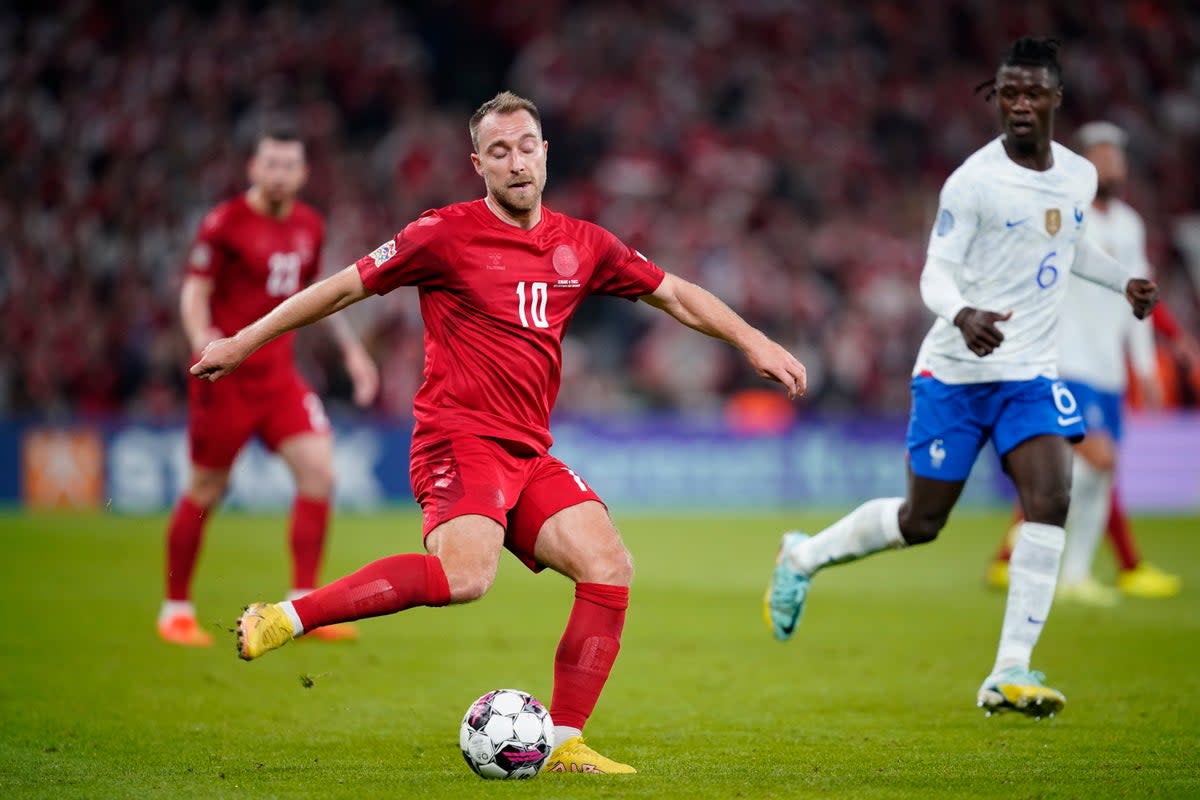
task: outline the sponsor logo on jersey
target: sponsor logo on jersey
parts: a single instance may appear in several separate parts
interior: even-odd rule
[[[487,263],[484,267],[488,270],[505,270],[506,268],[503,262],[502,254],[498,252],[489,252],[487,256]]]
[[[565,278],[569,278],[576,273],[579,267],[579,262],[574,250],[569,244],[561,244],[554,250],[552,258],[553,267],[557,273]]]
[[[1054,208],[1052,209],[1047,209],[1045,213],[1045,230],[1052,236],[1057,234],[1061,228],[1062,216],[1060,209]]]
[[[396,254],[396,244],[394,239],[381,245],[369,255],[377,269]]]
[[[1011,229],[1020,226],[1028,220],[1028,217],[1016,220],[1006,220],[1005,224],[1007,228]]]
[[[953,228],[955,223],[955,219],[952,213],[947,209],[940,210],[937,220],[935,232],[938,237],[943,237],[950,233]]]
[[[1076,207],[1074,210],[1074,216],[1077,227],[1081,226],[1084,218],[1084,212],[1080,208]]]
[[[945,459],[947,454],[945,449],[943,440],[939,438],[934,440],[929,447],[929,452],[932,469],[940,469]]]

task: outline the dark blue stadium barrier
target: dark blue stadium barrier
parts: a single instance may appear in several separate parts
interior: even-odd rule
[[[556,442],[553,452],[593,486],[612,507],[623,510],[700,508],[714,510],[748,510],[812,505],[831,507],[850,505],[870,496],[903,494],[905,478],[902,419],[806,422],[778,435],[738,435],[721,422],[656,416],[596,421],[558,420],[554,427]],[[185,485],[188,465],[184,426],[111,422],[97,425],[59,426],[64,431],[94,431],[103,442],[103,505],[128,513],[155,513],[169,507]],[[409,426],[337,421],[335,460],[339,508],[365,511],[385,504],[412,502],[408,476]],[[293,495],[290,477],[284,465],[257,444],[250,445],[236,463],[227,505],[247,509],[283,508]],[[46,426],[0,423],[0,501],[15,502],[22,498],[20,459],[22,435]],[[992,459],[983,458],[965,494],[965,502],[978,505],[1006,502],[1006,486]]]
[[[720,421],[663,416],[644,416],[598,420],[556,420],[554,453],[594,487],[615,510],[686,509],[744,511],[803,506],[825,508],[849,507],[869,497],[903,495],[906,482],[903,418],[807,419],[781,434],[741,435]],[[158,512],[170,506],[183,488],[188,466],[184,426],[121,422],[42,425],[0,420],[0,503],[15,504],[31,493],[23,485],[22,442],[49,431],[75,433],[101,445],[99,496],[91,503],[130,513]],[[1133,417],[1128,426],[1119,479],[1129,505],[1137,510],[1196,511],[1200,500],[1200,414]],[[336,423],[337,503],[344,510],[367,510],[390,504],[412,502],[408,478],[409,426],[344,420]],[[294,492],[285,465],[254,443],[238,458],[227,505],[247,509],[276,509],[286,506]],[[967,506],[993,506],[1011,503],[1011,488],[989,447],[980,458],[962,499]],[[76,480],[78,471],[59,450],[40,461],[53,466],[52,480]],[[62,496],[81,496],[67,487]]]

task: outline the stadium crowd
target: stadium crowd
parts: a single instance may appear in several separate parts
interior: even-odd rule
[[[340,268],[373,248],[425,209],[483,194],[468,158],[468,113],[502,87],[538,101],[551,147],[547,204],[606,226],[673,272],[697,279],[794,351],[809,369],[809,407],[905,412],[912,359],[930,320],[916,288],[939,186],[953,167],[996,132],[975,85],[988,79],[1003,43],[1026,32],[1061,36],[1066,90],[1059,141],[1088,119],[1109,118],[1130,131],[1133,180],[1126,197],[1147,219],[1150,255],[1170,306],[1186,327],[1197,331],[1198,297],[1174,223],[1200,208],[1200,12],[1192,3],[1151,0],[1100,3],[872,2],[846,6],[802,0],[484,3],[392,4],[371,0],[335,3],[6,3],[0,16],[0,413],[182,415],[187,351],[177,316],[183,256],[205,208],[245,187],[244,167],[253,133],[266,121],[287,117],[305,136],[313,175],[303,196],[327,214],[326,270]],[[649,408],[717,409],[735,390],[761,385],[727,346],[689,333],[632,303],[601,299],[584,306],[568,338],[560,411],[583,412]],[[382,414],[406,415],[421,372],[420,323],[413,291],[355,306],[353,320],[383,368]],[[302,336],[304,366],[332,408],[348,407],[349,386],[329,337]],[[1176,402],[1196,405],[1196,388],[1183,381]]]

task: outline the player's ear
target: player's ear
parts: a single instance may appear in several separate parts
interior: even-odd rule
[[[482,176],[483,174],[481,160],[477,152],[473,151],[470,154],[470,159],[475,170],[478,175]]]

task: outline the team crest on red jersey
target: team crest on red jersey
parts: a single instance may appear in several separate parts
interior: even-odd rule
[[[552,257],[552,261],[555,271],[560,275],[564,277],[569,277],[575,274],[579,266],[579,262],[574,250],[569,244],[561,244],[555,250]]]

